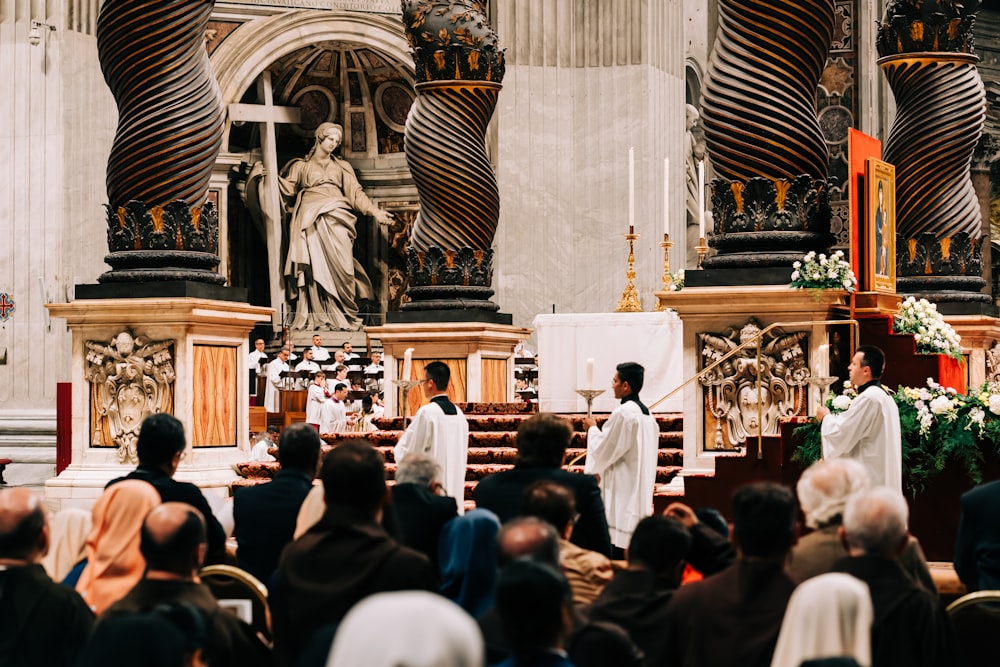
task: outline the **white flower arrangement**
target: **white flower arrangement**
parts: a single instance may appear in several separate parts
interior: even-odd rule
[[[843,251],[837,250],[828,257],[824,254],[811,251],[804,256],[802,260],[793,263],[793,271],[791,275],[791,287],[798,288],[844,289],[849,292],[854,292],[857,286],[857,281],[849,262],[845,261]]]
[[[961,341],[960,337],[938,312],[936,306],[925,299],[918,300],[911,296],[903,302],[893,320],[893,331],[899,333],[909,333],[913,335],[916,343],[917,352],[925,354],[943,354],[962,361]]]
[[[683,289],[684,285],[684,269],[675,273],[666,274],[669,276],[669,282],[666,286],[668,291],[679,291]]]
[[[837,395],[832,400],[832,407],[839,412],[842,412],[848,410],[853,402],[852,397],[847,395]]]

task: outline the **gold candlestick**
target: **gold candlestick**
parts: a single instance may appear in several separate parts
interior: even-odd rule
[[[698,254],[697,270],[703,270],[703,262],[706,255],[709,249],[707,245],[706,238],[702,235],[699,240],[699,245],[695,247]]]
[[[670,291],[673,284],[673,279],[670,273],[669,252],[673,244],[670,242],[668,233],[664,233],[664,240],[658,245],[663,248],[664,256],[663,266],[662,287],[662,291]],[[657,304],[654,310],[660,312],[667,310],[663,303],[657,299]]]
[[[634,232],[634,228],[630,224],[629,231],[625,236],[629,243],[629,247],[627,277],[627,284],[619,301],[615,312],[642,312],[641,303],[634,282],[636,275],[634,268],[634,241],[639,237]]]

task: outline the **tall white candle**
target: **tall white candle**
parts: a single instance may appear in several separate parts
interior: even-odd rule
[[[663,219],[663,231],[665,235],[669,234],[669,158],[664,158],[663,189],[664,206]]]
[[[633,233],[635,218],[635,177],[634,154],[634,148],[630,146],[629,153],[629,174],[628,178],[629,196],[629,233]]]
[[[412,360],[412,355],[415,348],[407,348],[404,353],[403,367],[401,380],[411,380]]]
[[[699,217],[699,234],[701,238],[705,238],[705,185],[704,160],[698,162],[698,195]]]
[[[593,388],[594,384],[594,358],[588,358],[586,361],[586,385],[588,390]]]

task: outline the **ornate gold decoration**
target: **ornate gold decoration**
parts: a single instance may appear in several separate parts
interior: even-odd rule
[[[86,341],[86,378],[90,384],[92,430],[91,445],[97,447],[117,446],[119,462],[136,462],[136,443],[142,421],[150,414],[173,411],[173,387],[175,379],[173,364],[173,340],[149,341],[142,337],[135,337],[131,331],[126,329],[106,343],[99,341]]]
[[[664,232],[664,240],[658,245],[663,249],[664,257],[663,263],[662,288],[663,291],[670,291],[673,285],[673,278],[670,271],[669,251],[673,244],[669,239],[669,234]],[[664,311],[669,309],[657,298],[657,304],[653,311]]]
[[[752,345],[700,378],[707,400],[707,411],[714,421],[713,449],[730,449],[744,446],[748,438],[762,434],[767,436],[779,434],[779,418],[805,414],[810,374],[803,346],[807,332],[796,332],[791,334],[769,333],[761,340],[759,350]],[[707,366],[740,344],[754,338],[761,329],[752,317],[740,330],[730,329],[720,334],[698,333],[703,364]]]
[[[640,299],[634,283],[636,275],[634,268],[635,259],[634,254],[634,242],[639,236],[633,233],[630,226],[630,233],[624,235],[629,244],[628,267],[626,274],[627,280],[627,284],[619,301],[615,312],[641,312],[642,310]]]

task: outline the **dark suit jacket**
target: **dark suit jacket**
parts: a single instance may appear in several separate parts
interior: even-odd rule
[[[663,629],[666,623],[666,610],[676,588],[676,583],[667,580],[650,571],[624,570],[617,572],[597,598],[583,612],[591,622],[608,622],[618,624],[627,631],[631,639],[646,654],[643,664],[651,667],[669,664],[673,654]]]
[[[235,524],[234,535],[238,544],[237,558],[239,566],[249,572],[266,585],[277,566],[282,549],[292,540],[299,510],[312,485],[312,479],[304,472],[290,468],[280,470],[269,483],[241,489],[235,494],[233,510]]]
[[[405,483],[392,486],[392,502],[402,539],[402,543],[427,555],[435,569],[438,570],[438,542],[442,528],[449,521],[457,516],[457,506],[454,497],[436,495],[424,486],[411,483]]]
[[[1000,589],[1000,523],[996,517],[996,508],[1000,506],[1000,481],[995,481],[976,487],[961,496],[961,513],[954,555],[954,564],[956,572],[969,591]]]
[[[148,482],[156,488],[163,502],[184,502],[194,507],[203,515],[206,522],[208,551],[207,563],[222,562],[225,558],[225,545],[226,535],[221,525],[214,515],[206,499],[200,489],[194,484],[174,480],[160,469],[140,465],[136,470],[123,477],[117,478],[109,482],[105,488],[127,479],[135,479]]]
[[[85,644],[94,623],[94,615],[80,596],[72,589],[52,581],[39,563],[25,566],[16,566],[0,571],[0,665],[16,665],[22,667],[69,667],[75,664],[77,656]]]
[[[552,481],[566,486],[574,491],[579,518],[569,541],[581,547],[611,557],[611,545],[604,505],[596,477],[567,471],[560,468],[533,468],[515,467],[514,469],[498,473],[482,479],[474,489],[473,496],[477,506],[493,511],[502,523],[521,515],[522,492],[529,486],[540,480]]]
[[[670,663],[689,667],[769,667],[788,601],[796,585],[780,564],[741,560],[719,573],[677,589],[667,607],[666,622],[663,626],[665,645],[670,646],[675,660]]]

